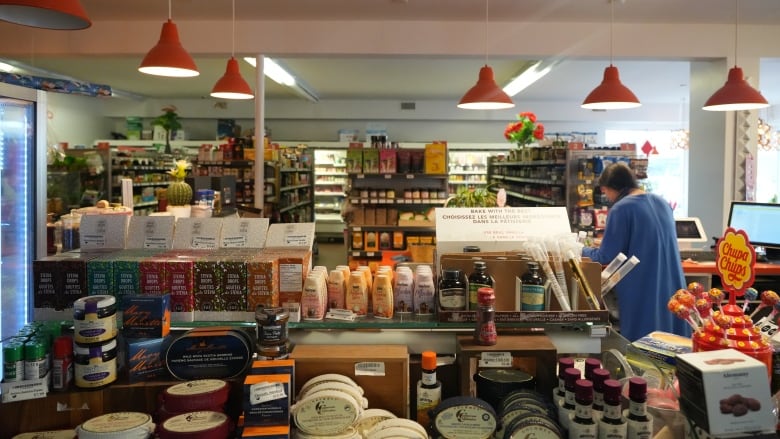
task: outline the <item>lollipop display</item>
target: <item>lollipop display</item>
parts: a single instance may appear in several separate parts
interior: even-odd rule
[[[753,301],[757,300],[759,292],[754,288],[752,287],[745,289],[743,308],[742,306],[743,313],[746,312],[748,306],[751,301]]]
[[[772,308],[780,302],[780,296],[775,292],[771,290],[764,290],[760,295],[761,302],[751,314],[750,317],[751,319],[762,309],[766,307],[772,307]]]

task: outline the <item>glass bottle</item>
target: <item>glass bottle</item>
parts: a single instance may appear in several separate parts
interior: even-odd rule
[[[467,309],[467,285],[462,278],[462,274],[461,270],[453,268],[448,268],[443,270],[441,280],[440,278],[438,289],[438,304],[440,310],[453,311],[462,311]]]
[[[593,417],[592,409],[593,395],[593,387],[592,382],[586,379],[580,379],[575,381],[575,410],[570,420],[568,439],[591,439],[596,437],[597,433],[597,424]]]
[[[558,378],[558,385],[553,391],[553,395],[554,407],[559,407],[562,403],[564,399],[565,395],[565,370],[568,368],[574,368],[575,364],[574,359],[570,357],[560,357],[558,360],[557,376]]]
[[[495,300],[495,296],[493,288],[487,287],[483,287],[478,290],[478,306],[476,318],[475,342],[479,345],[495,345],[497,342],[497,331],[495,323],[495,311],[494,306]]]
[[[468,275],[468,290],[469,294],[468,301],[468,309],[472,310],[476,310],[478,306],[477,295],[478,290],[483,287],[488,287],[492,288],[494,285],[494,280],[487,272],[487,262],[478,260],[473,262],[473,272]]]
[[[626,439],[627,435],[627,423],[622,414],[621,395],[621,385],[619,381],[611,379],[607,379],[604,383],[604,409],[598,423],[598,439]]]
[[[627,438],[650,439],[653,435],[653,418],[647,411],[647,382],[644,378],[638,377],[633,377],[629,379],[629,389],[628,393],[629,401],[629,408],[624,411],[624,415],[627,420]]]
[[[417,393],[416,408],[417,408],[416,421],[428,430],[430,423],[429,412],[437,407],[441,400],[442,383],[437,380],[436,371],[437,364],[436,353],[432,351],[424,351],[422,354],[422,368],[421,379],[417,384]]]
[[[545,306],[545,288],[544,286],[545,280],[540,272],[538,263],[530,260],[527,264],[527,271],[521,278],[522,283],[521,292],[521,309],[524,311],[543,311]]]
[[[576,385],[576,381],[582,378],[579,369],[572,367],[564,370],[564,377],[565,395],[563,400],[558,407],[558,419],[559,423],[564,430],[568,432],[571,417],[576,409],[575,395]]]
[[[610,379],[610,374],[609,370],[601,368],[596,368],[591,373],[591,380],[593,384],[593,410],[597,412],[603,411],[604,407],[604,384],[606,380]]]

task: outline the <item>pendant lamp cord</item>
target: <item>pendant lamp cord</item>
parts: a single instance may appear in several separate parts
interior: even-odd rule
[[[738,0],[735,0],[735,49],[734,47],[735,53],[734,65],[735,67],[739,64],[737,62],[738,44],[738,31],[739,13]]]
[[[169,0],[168,3],[168,19],[171,20],[172,18],[172,11],[171,0]]]
[[[486,2],[485,13],[485,65],[488,65],[488,52],[489,30],[489,0],[484,1]]]
[[[614,12],[614,4],[616,0],[611,0],[610,3],[611,7],[610,28],[610,66],[614,65],[613,64],[613,34]]]
[[[231,57],[235,58],[235,51],[236,35],[235,14],[235,0],[233,0],[232,3],[232,46]]]

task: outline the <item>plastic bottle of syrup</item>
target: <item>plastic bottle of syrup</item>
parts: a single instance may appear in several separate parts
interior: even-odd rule
[[[594,420],[592,411],[593,393],[593,389],[592,382],[586,379],[580,379],[575,381],[575,410],[570,420],[568,439],[596,439],[598,423]]]
[[[392,319],[394,312],[393,291],[390,273],[385,272],[377,275],[374,282],[373,301],[373,314],[375,318],[388,319]]]
[[[347,309],[351,310],[359,317],[364,317],[367,315],[368,303],[368,292],[364,274],[358,270],[351,273],[348,288],[346,295],[345,301]]]
[[[483,287],[478,290],[478,305],[476,317],[475,340],[476,344],[488,346],[497,344],[497,331],[495,323],[495,310],[494,306],[495,300],[495,296],[493,288],[489,287]]]
[[[486,287],[492,288],[494,285],[494,280],[487,272],[487,262],[478,260],[473,262],[473,272],[468,275],[468,289],[469,293],[468,304],[470,310],[476,310],[478,306],[477,299],[477,293],[479,288]]]
[[[627,423],[622,414],[621,395],[621,386],[620,381],[609,379],[604,382],[604,408],[603,413],[598,422],[598,439],[627,439]]]
[[[624,416],[627,420],[627,437],[631,439],[650,439],[653,435],[653,417],[647,411],[646,400],[647,402],[647,383],[645,379],[640,377],[633,377],[629,379],[629,389],[628,393],[629,399],[629,408],[624,411]]]
[[[413,300],[415,314],[419,317],[424,318],[433,317],[435,310],[435,292],[436,286],[433,279],[433,274],[429,266],[425,265],[419,265],[415,271]]]
[[[429,430],[430,424],[429,412],[437,407],[441,401],[441,394],[442,386],[441,382],[437,380],[436,371],[437,364],[436,353],[432,351],[424,351],[422,354],[422,370],[421,379],[417,384],[417,395],[416,406],[417,410],[416,417],[416,421],[425,428]]]
[[[544,285],[545,281],[539,270],[539,263],[530,260],[527,264],[527,271],[521,278],[522,283],[521,292],[521,310],[526,311],[543,311],[545,306],[545,289]]]
[[[347,278],[345,278],[343,270],[338,269],[332,269],[329,274],[327,283],[328,293],[328,309],[345,309],[345,299],[346,285]]]
[[[414,289],[414,275],[410,267],[406,266],[400,266],[396,271],[393,288],[395,311],[396,314],[411,314],[414,309],[413,297]]]

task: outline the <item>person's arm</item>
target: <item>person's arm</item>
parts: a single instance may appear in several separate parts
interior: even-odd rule
[[[619,206],[614,206],[610,211],[608,216],[604,234],[598,247],[584,247],[582,253],[582,257],[587,257],[594,261],[602,264],[606,264],[613,260],[618,253],[622,252],[629,256],[627,252],[629,233],[629,226],[627,217]]]

